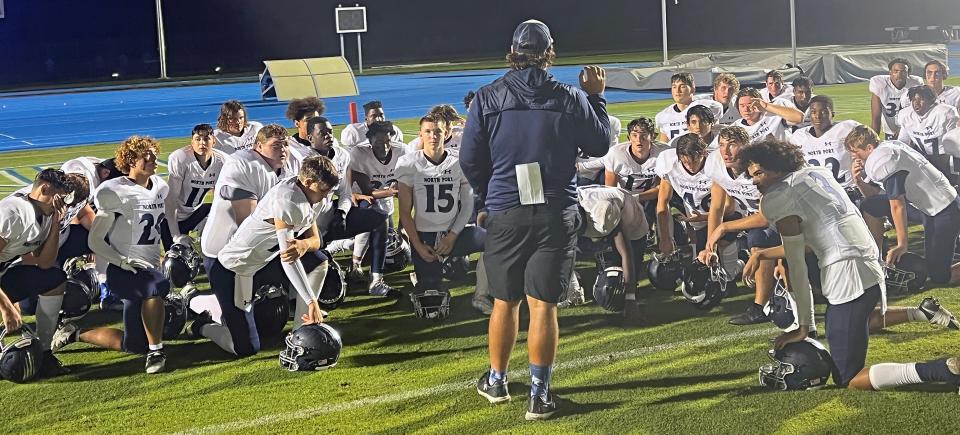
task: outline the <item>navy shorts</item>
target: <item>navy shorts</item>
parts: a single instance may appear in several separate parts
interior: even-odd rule
[[[886,193],[879,194],[864,198],[860,202],[859,207],[861,211],[875,217],[884,217],[891,218],[891,213],[889,199]],[[908,223],[915,224],[923,223],[925,214],[908,202],[906,209]]]
[[[486,237],[486,230],[475,226],[468,226],[463,229],[459,235],[449,256],[462,256],[483,251]],[[427,262],[421,258],[416,249],[412,249],[412,258],[418,282],[424,288],[437,288],[441,281],[442,267],[440,261]],[[418,232],[421,241],[428,246],[434,246],[438,232]]]
[[[779,232],[773,227],[766,227],[762,228],[755,228],[747,231],[747,248],[768,248],[780,246],[782,243]]]
[[[68,260],[77,257],[93,253],[88,244],[89,231],[80,224],[71,224],[69,235],[66,241],[59,247],[57,259],[57,264],[61,266]]]
[[[578,228],[581,224],[581,218],[576,204],[562,207],[548,204],[519,206],[506,210],[490,211],[486,221],[487,233],[484,254],[485,267],[492,297],[507,301],[520,301],[526,296],[549,303],[557,303],[565,292],[573,269]]]
[[[827,304],[825,316],[826,337],[829,345],[829,350],[840,375],[840,379],[833,379],[838,386],[845,386],[864,368],[868,349],[870,316],[880,300],[881,294],[879,285],[875,285],[863,291],[863,295],[852,301],[837,305]]]
[[[951,267],[953,263],[954,254],[957,241],[960,236],[960,206],[956,201],[934,216],[924,216],[923,222],[924,228],[924,246],[926,262],[931,283],[940,286],[949,284],[951,279]]]
[[[107,268],[106,274],[107,278],[107,284],[112,294],[123,300],[142,300],[157,297],[164,297],[170,292],[170,283],[162,273],[154,269],[139,270],[132,272],[122,269],[116,265],[110,264]]]
[[[8,264],[0,264],[0,270],[6,269],[0,280],[0,287],[13,304],[14,303],[34,297],[54,289],[66,282],[66,275],[61,269],[55,268],[42,269],[38,266],[18,264],[12,266]]]

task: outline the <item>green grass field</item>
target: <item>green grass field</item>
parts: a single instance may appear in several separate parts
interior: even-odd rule
[[[487,366],[486,319],[470,306],[473,273],[454,290],[453,314],[444,324],[416,319],[406,296],[396,304],[352,291],[346,304],[328,319],[341,333],[345,347],[338,367],[319,373],[288,373],[277,366],[278,343],[266,344],[258,355],[236,361],[210,342],[181,340],[168,343],[168,373],[150,376],[143,373],[143,357],[73,345],[58,354],[73,372],[70,376],[20,385],[0,381],[0,409],[4,409],[0,432],[188,433],[482,433],[785,433],[953,433],[960,427],[956,390],[945,385],[916,387],[887,392],[857,392],[831,388],[810,392],[774,393],[757,387],[757,366],[768,361],[765,353],[777,331],[770,325],[739,327],[727,325],[726,318],[741,311],[753,300],[750,291],[742,288],[710,313],[697,311],[678,294],[651,290],[643,281],[641,325],[625,326],[619,316],[590,305],[560,311],[561,339],[553,388],[569,402],[558,419],[534,424],[523,420],[528,388],[524,317],[511,371],[512,403],[492,406],[473,391],[473,381]],[[960,333],[921,323],[894,326],[872,337],[868,363],[917,361],[960,354]],[[34,166],[53,165],[79,155],[110,156],[115,143],[71,148],[1,153],[0,164],[32,179]],[[839,118],[868,122],[869,97],[865,84],[818,86],[814,92],[834,96]],[[890,304],[914,306],[927,296],[937,296],[944,305],[960,312],[960,294],[955,287],[890,297]],[[651,116],[667,104],[663,101],[611,105],[611,111],[625,122],[639,115]],[[119,324],[118,314],[93,311],[82,322],[84,326]],[[188,142],[186,138],[162,140],[164,155]],[[405,272],[387,276],[390,283],[401,288],[407,285]],[[594,278],[590,263],[579,264],[587,288]],[[415,119],[398,121],[403,131],[415,132]]]

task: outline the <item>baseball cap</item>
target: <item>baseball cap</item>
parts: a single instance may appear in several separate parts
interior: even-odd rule
[[[553,43],[553,39],[546,24],[538,20],[530,19],[518,25],[514,32],[512,42],[512,51],[523,54],[543,54]]]

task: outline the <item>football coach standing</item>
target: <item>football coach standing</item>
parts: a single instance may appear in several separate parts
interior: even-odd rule
[[[605,72],[598,66],[586,66],[580,74],[580,90],[557,81],[546,71],[556,57],[549,27],[540,21],[528,20],[516,27],[507,59],[511,69],[502,77],[479,89],[470,107],[460,149],[460,164],[472,187],[485,198],[487,237],[484,258],[491,294],[495,299],[488,332],[490,367],[477,382],[477,392],[494,404],[511,400],[507,386],[508,363],[519,331],[519,306],[525,298],[531,315],[527,342],[532,385],[526,415],[527,420],[547,419],[559,410],[556,399],[549,387],[559,336],[556,304],[560,300],[572,271],[578,226],[581,220],[576,202],[575,159],[580,150],[591,156],[603,156],[607,151],[610,137],[606,103],[602,95],[605,85]]]

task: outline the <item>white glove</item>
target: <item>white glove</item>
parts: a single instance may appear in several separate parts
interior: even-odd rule
[[[174,237],[173,240],[174,244],[185,245],[183,246],[193,247],[193,238],[186,234],[182,234]]]
[[[124,270],[131,272],[136,273],[141,270],[147,270],[152,269],[155,267],[148,262],[140,259],[123,257],[119,266],[119,267]]]

